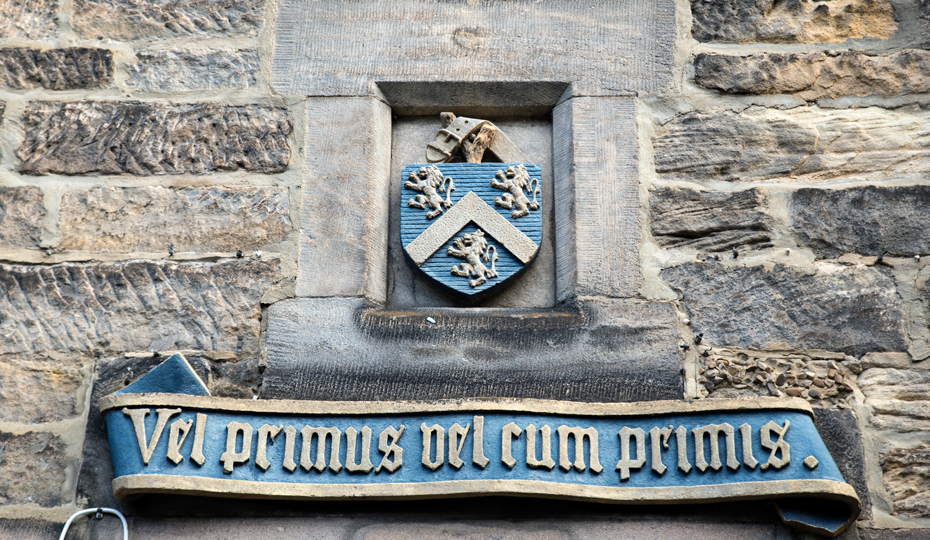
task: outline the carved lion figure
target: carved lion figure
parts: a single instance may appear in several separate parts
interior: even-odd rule
[[[477,278],[469,281],[471,287],[474,288],[487,282],[489,278],[497,277],[495,264],[498,259],[496,247],[489,245],[482,230],[480,229],[472,233],[465,234],[462,238],[458,238],[453,241],[453,246],[448,248],[447,254],[467,260],[459,265],[453,265],[451,272],[454,276],[469,278],[473,275]],[[486,262],[491,262],[491,269],[487,268],[482,262],[482,258]],[[493,258],[491,253],[493,250]]]
[[[502,170],[497,172],[496,178],[491,181],[491,187],[509,192],[495,199],[495,205],[508,209],[513,209],[512,218],[516,219],[528,215],[530,210],[538,210],[540,206],[536,198],[540,190],[538,179],[531,179],[524,165],[520,164],[507,167],[506,172]],[[533,199],[531,202],[525,193],[524,189],[533,193]]]
[[[428,204],[431,209],[426,215],[427,219],[432,219],[440,215],[444,207],[448,209],[452,206],[451,193],[455,189],[451,177],[443,178],[442,172],[435,165],[423,166],[416,172],[411,172],[404,186],[408,188],[423,193],[408,200],[408,206],[420,209],[426,209]],[[447,193],[445,202],[438,193]],[[448,192],[446,188],[445,183],[448,183]]]

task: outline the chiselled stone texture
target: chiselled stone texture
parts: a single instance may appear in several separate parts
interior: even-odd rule
[[[662,178],[698,181],[819,181],[838,178],[851,178],[877,180],[908,174],[923,177],[930,171],[930,130],[925,129],[930,121],[930,110],[911,105],[891,111],[874,107],[844,110],[829,110],[812,107],[801,107],[787,111],[753,107],[741,112],[689,112],[677,116],[662,126],[657,126],[654,142],[656,168]]]
[[[40,188],[32,187],[0,187],[0,247],[36,247],[40,241],[42,222],[45,215],[45,208],[43,204],[43,194]]]
[[[889,368],[872,368],[863,372],[858,379],[858,384],[866,398],[865,404],[872,411],[872,422],[878,429],[903,433],[930,433],[930,372],[914,370]]]
[[[873,351],[889,351],[906,350],[903,308],[892,278],[871,267],[820,266],[815,273],[808,274],[777,264],[770,271],[762,267],[726,266],[720,263],[705,262],[687,264],[663,270],[660,276],[680,294],[696,332],[702,332],[707,345],[767,349],[792,348],[815,348],[857,354]]]
[[[289,212],[288,189],[278,187],[235,187],[179,188],[145,187],[137,188],[100,187],[85,191],[69,192],[63,196],[59,213],[61,239],[58,248],[70,250],[124,252],[167,252],[172,243],[176,252],[196,252],[252,250],[284,239],[292,230]]]
[[[160,103],[86,101],[82,102],[33,102],[28,105],[24,117],[26,136],[16,155],[22,160],[20,170],[27,174],[132,174],[141,176],[184,173],[207,174],[212,172],[241,170],[260,173],[275,173],[285,170],[291,157],[287,139],[292,127],[283,110],[258,105],[226,106],[209,103],[168,105]]]
[[[871,529],[864,527],[858,528],[859,540],[926,540],[927,534],[927,529],[923,528],[909,528],[889,529]]]
[[[694,62],[696,83],[702,87],[738,94],[789,94],[808,101],[845,96],[893,95],[909,93],[924,93],[930,91],[930,51],[918,50],[906,50],[883,56],[869,55],[861,51],[790,53],[758,53],[746,56],[737,56],[703,53],[696,56]]]
[[[256,84],[255,75],[260,69],[257,51],[244,50],[242,51],[213,51],[205,53],[198,53],[187,51],[165,51],[141,52],[136,54],[138,62],[129,68],[130,78],[126,83],[128,87],[142,91],[176,92],[222,88],[248,88]]]
[[[911,256],[930,253],[930,236],[928,232],[930,213],[930,186],[879,187],[865,186],[838,190],[809,188],[799,189],[791,194],[790,209],[794,231],[801,244],[810,247],[819,257],[834,258],[846,253],[876,256],[887,254]]]
[[[891,498],[895,514],[902,514],[914,517],[923,518],[930,517],[930,443],[925,443],[913,448],[896,448],[881,456],[881,463],[885,488]]]
[[[27,432],[20,435],[0,431],[0,447],[2,454],[0,461],[0,504],[36,504],[42,506],[56,506],[66,502],[63,497],[67,475],[68,460],[66,456],[66,444],[61,438],[54,434],[38,432]]]
[[[80,47],[44,50],[18,47],[0,49],[0,86],[18,89],[44,88],[51,90],[67,90],[100,88],[110,85],[113,75],[113,64],[112,51],[104,49]]]
[[[676,314],[671,304],[625,300],[593,301],[546,311],[481,309],[476,311],[453,309],[386,311],[370,308],[361,299],[326,299],[308,298],[278,302],[269,307],[267,340],[267,368],[264,374],[262,398],[370,400],[387,399],[440,399],[483,396],[518,397],[580,401],[630,401],[680,398],[684,389],[681,378]],[[425,321],[430,316],[436,324]]]
[[[61,356],[131,351],[185,349],[231,351],[238,354],[257,351],[261,313],[259,301],[263,289],[275,280],[278,268],[278,260],[256,262],[240,261],[212,264],[157,262],[134,262],[115,264],[66,264],[43,267],[0,265],[0,335],[0,354],[34,355],[40,353],[51,353]]]
[[[661,188],[649,193],[652,235],[658,245],[671,248],[689,248],[716,252],[733,248],[750,249],[772,247],[770,219],[761,210],[762,198],[760,193],[754,189],[734,193],[702,192],[689,189]]]
[[[3,15],[0,19],[0,36],[11,38],[20,38],[41,39],[55,36],[57,24],[57,12],[58,4],[57,0],[0,0],[0,11]]]
[[[198,38],[232,36],[252,36],[257,34],[264,22],[263,11],[264,2],[259,0],[75,0],[71,20],[74,31],[85,38],[100,38],[125,41],[191,37]]]
[[[709,42],[832,43],[863,37],[888,38],[897,28],[893,6],[888,0],[845,0],[826,2],[811,0],[691,0],[693,23],[691,35],[700,42]]]
[[[4,403],[0,410],[0,421],[29,424],[59,421],[82,414],[84,394],[77,391],[85,381],[79,366],[71,362],[33,360],[10,357],[0,357],[0,403]]]

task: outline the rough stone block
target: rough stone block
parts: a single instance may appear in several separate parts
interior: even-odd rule
[[[86,38],[100,38],[126,41],[191,37],[195,38],[249,36],[256,36],[264,22],[263,11],[264,2],[260,0],[238,0],[234,1],[220,0],[75,0],[71,21],[75,32]]]
[[[930,110],[911,105],[891,111],[874,107],[845,110],[827,110],[810,107],[781,110],[753,107],[741,112],[726,111],[717,113],[689,112],[677,116],[663,126],[657,126],[654,144],[656,170],[663,179],[699,181],[745,181],[776,180],[786,182],[807,182],[843,178],[877,180],[906,175],[925,176],[930,169],[930,132],[926,128],[930,120]]]
[[[865,403],[872,413],[872,424],[879,429],[899,433],[930,433],[930,372],[903,369],[885,368],[873,368],[865,371],[858,377],[858,384],[866,399]]]
[[[256,262],[242,261],[211,264],[156,262],[134,262],[114,264],[64,264],[41,267],[0,265],[0,335],[0,354],[26,355],[52,352],[61,357],[129,351],[188,349],[230,351],[240,354],[257,351],[261,311],[259,301],[263,290],[277,279],[278,260]]]
[[[302,190],[301,225],[299,266],[296,289],[298,296],[364,296],[382,303],[386,299],[391,145],[391,110],[384,102],[371,98],[311,98],[308,104],[307,165]]]
[[[0,463],[0,504],[32,504],[48,507],[70,502],[67,492],[68,469],[71,464],[67,457],[67,445],[61,438],[53,434],[41,432],[27,432],[19,435],[0,431],[0,448],[2,452]]]
[[[277,92],[288,95],[346,96],[370,95],[372,82],[448,81],[477,82],[542,81],[573,82],[580,95],[614,95],[636,91],[656,91],[667,87],[672,80],[676,6],[672,0],[641,0],[618,2],[590,2],[543,0],[527,6],[496,2],[447,3],[428,0],[407,0],[401,3],[369,2],[363,6],[341,3],[310,3],[300,0],[284,0],[278,5],[271,84]]]
[[[890,37],[897,28],[893,5],[887,0],[843,0],[826,3],[813,0],[792,0],[781,2],[774,0],[752,0],[742,1],[722,0],[691,0],[693,24],[692,36],[700,42],[725,42],[736,43],[759,42],[782,43],[837,43],[853,38],[872,37],[884,39]]]
[[[748,249],[758,249],[772,246],[771,220],[762,210],[762,197],[760,192],[754,189],[733,193],[701,192],[689,189],[659,188],[649,194],[652,234],[658,246],[674,248],[689,248],[717,252],[733,248]]]
[[[58,361],[26,360],[4,357],[0,361],[0,403],[4,403],[0,410],[0,421],[12,422],[24,424],[34,424],[59,421],[79,415],[83,412],[85,395],[83,388],[86,381],[79,364]]]
[[[210,103],[177,104],[99,101],[77,102],[33,102],[28,105],[24,117],[25,139],[16,153],[22,161],[20,170],[27,174],[132,174],[141,176],[242,170],[259,173],[278,173],[286,169],[291,156],[287,140],[292,128],[284,110],[257,105],[225,106]]]
[[[0,246],[9,247],[37,247],[40,241],[42,222],[46,212],[43,202],[43,194],[41,188],[31,187],[0,187]]]
[[[683,393],[678,348],[677,318],[671,304],[619,300],[587,303],[554,311],[471,309],[450,309],[385,311],[369,308],[360,299],[301,299],[277,302],[270,307],[266,342],[268,365],[264,375],[262,398],[282,398],[364,400],[395,399],[440,399],[483,396],[520,397],[582,401],[627,401],[681,398]],[[425,321],[431,316],[437,324]]]
[[[173,92],[226,88],[248,88],[256,84],[255,74],[260,70],[258,52],[253,50],[229,51],[213,51],[204,53],[176,50],[136,53],[138,62],[129,68],[130,77],[126,84],[131,88],[142,91]]]
[[[858,529],[860,540],[926,540],[929,531],[925,528],[901,529],[872,529],[861,527]]]
[[[106,87],[112,82],[113,72],[112,51],[104,49],[80,47],[45,50],[18,47],[0,49],[0,86],[18,89],[44,88],[51,90],[65,90],[90,89]]]
[[[742,267],[706,262],[687,264],[663,270],[659,276],[679,292],[696,332],[704,333],[704,342],[710,346],[732,346],[763,349],[810,348],[861,354],[872,351],[895,351],[906,350],[903,306],[892,278],[871,267],[820,266],[814,274],[806,274],[781,265],[768,271],[762,266]]]
[[[556,181],[555,196],[555,217],[557,297],[560,301],[577,296],[594,295],[625,297],[637,295],[642,281],[638,258],[640,239],[637,155],[638,150],[634,100],[627,98],[573,98],[557,106],[553,112],[553,168]]]
[[[16,519],[0,518],[0,538],[14,540],[45,540],[59,536],[62,529],[62,524],[31,519]]]
[[[70,250],[116,252],[167,252],[171,244],[177,252],[198,252],[250,250],[283,240],[292,230],[287,187],[247,187],[173,188],[151,187],[134,188],[100,187],[85,191],[68,192],[63,196],[59,212],[60,242],[58,248]]]
[[[862,441],[862,436],[858,426],[856,418],[851,411],[814,408],[814,421],[817,429],[846,482],[853,486],[862,504],[862,512],[856,520],[863,521],[871,518],[871,504],[869,490],[866,480],[864,451]]]
[[[849,189],[829,190],[809,188],[799,189],[791,194],[790,209],[794,231],[801,244],[810,247],[819,257],[834,258],[846,253],[876,256],[887,254],[911,256],[919,254],[930,254],[930,235],[928,231],[928,218],[930,214],[930,186],[882,187],[864,186]]]
[[[0,0],[0,13],[4,13],[0,20],[0,36],[11,38],[18,38],[41,39],[54,37],[57,33],[57,14],[58,4],[57,0]]]
[[[901,514],[917,518],[925,518],[930,517],[930,444],[925,443],[913,448],[896,448],[881,456],[882,475],[885,488],[891,498],[895,514]]]
[[[923,93],[930,91],[930,51],[918,50],[905,50],[882,56],[870,55],[860,51],[793,53],[759,53],[743,56],[703,53],[695,56],[695,84],[708,88],[736,94],[789,94],[808,101],[852,95],[860,96]]]

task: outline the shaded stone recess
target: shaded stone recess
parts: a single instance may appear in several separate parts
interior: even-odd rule
[[[922,436],[930,436],[930,372],[921,370],[888,368],[871,368],[863,372],[858,379],[858,384],[866,398],[865,404],[872,412],[872,424],[879,429],[889,432],[918,434]]]
[[[659,276],[680,294],[683,308],[689,313],[695,332],[703,333],[706,345],[766,349],[811,348],[859,354],[871,351],[893,351],[906,350],[903,306],[892,279],[874,268],[821,265],[815,273],[803,273],[777,263],[770,271],[761,266],[726,266],[720,263],[705,262],[687,264],[663,270]]]
[[[0,187],[0,247],[37,247],[40,241],[42,222],[46,212],[43,202],[43,193],[40,188],[32,187]]]
[[[923,443],[914,448],[896,448],[881,456],[881,463],[885,488],[893,502],[894,513],[921,518],[930,517],[930,469],[930,443]]]
[[[239,261],[213,264],[157,262],[134,262],[114,264],[65,264],[42,267],[0,265],[0,332],[6,338],[0,341],[0,354],[49,354],[62,357],[129,351],[188,349],[227,351],[240,354],[258,351],[261,309],[259,302],[263,288],[271,285],[278,277],[279,261]]]
[[[25,139],[16,153],[21,161],[20,170],[27,174],[131,174],[141,176],[192,173],[197,174],[241,170],[259,173],[278,173],[287,168],[291,152],[287,140],[292,128],[284,110],[257,105],[229,106],[205,103],[171,105],[161,103],[87,101],[83,102],[30,102],[24,115]]]
[[[269,308],[267,339],[268,360],[261,397],[270,398],[366,400],[391,399],[433,399],[490,396],[613,402],[680,398],[684,390],[681,378],[676,314],[671,304],[630,301],[592,301],[562,310],[538,312],[525,310],[453,309],[386,311],[370,308],[359,299],[301,299],[278,302]],[[425,321],[430,316],[437,324]]]
[[[53,434],[32,431],[19,435],[0,431],[0,448],[2,452],[0,463],[0,504],[34,504],[47,507],[70,502],[63,497],[69,461],[66,455],[67,445],[61,438]]]
[[[56,361],[51,359],[5,356],[0,357],[0,403],[4,404],[0,409],[0,421],[12,422],[24,424],[37,424],[64,420],[81,414],[84,409],[84,393],[79,391],[86,381],[79,362]]]
[[[126,41],[191,37],[253,36],[257,34],[264,22],[262,8],[264,3],[259,0],[75,0],[71,21],[75,32],[86,38],[100,38]]]
[[[44,50],[18,47],[0,49],[0,86],[18,89],[44,88],[51,90],[68,90],[102,88],[112,83],[113,71],[113,59],[111,50],[81,47]]]
[[[198,53],[180,50],[135,53],[139,62],[129,67],[130,77],[126,84],[130,88],[143,91],[178,92],[219,88],[248,88],[254,86],[256,82],[255,76],[260,67],[258,53],[252,50],[230,51],[213,51],[205,53]]]
[[[774,180],[794,182],[850,178],[875,180],[911,175],[923,178],[930,169],[930,132],[926,128],[930,120],[930,110],[915,105],[891,111],[874,107],[845,110],[831,110],[812,107],[801,107],[785,111],[755,107],[743,111],[691,112],[678,115],[662,126],[657,126],[654,144],[656,170],[663,179],[702,181],[749,181]]]
[[[872,37],[884,39],[890,37],[897,27],[893,5],[887,0],[847,0],[824,2],[813,0],[745,0],[741,1],[723,0],[690,0],[693,20],[692,37],[702,42],[744,43],[753,42],[784,43],[837,43],[853,38]]]
[[[0,37],[40,39],[56,36],[58,1],[54,0],[0,0],[0,11],[3,15],[0,19]]]
[[[85,191],[69,192],[63,197],[59,211],[59,223],[61,234],[60,249],[109,252],[167,252],[172,245],[176,252],[195,252],[252,250],[284,239],[292,230],[287,187],[223,187],[174,189],[158,187],[130,188],[100,187]]]
[[[832,190],[805,188],[791,193],[790,208],[794,232],[800,243],[811,248],[819,257],[834,258],[845,253],[878,256],[887,254],[911,256],[930,253],[930,237],[927,220],[930,215],[930,186],[881,187],[865,186],[853,188]]]
[[[779,53],[760,53],[744,56],[701,53],[694,58],[695,83],[703,87],[738,94],[789,94],[808,101],[852,95],[860,96],[923,93],[930,91],[930,51],[918,50],[905,50],[882,56],[872,55],[853,50],[839,52]]]
[[[862,511],[857,519],[861,521],[870,519],[872,515],[872,508],[865,470],[865,453],[862,441],[862,434],[859,429],[855,415],[850,410],[838,410],[819,408],[814,408],[814,420],[815,426],[846,482],[853,486],[862,504]]]
[[[702,192],[690,189],[658,188],[649,194],[652,235],[658,245],[671,248],[689,248],[714,252],[722,251],[737,247],[744,249],[760,249],[772,246],[771,219],[762,211],[763,197],[759,190],[751,189],[734,193]]]

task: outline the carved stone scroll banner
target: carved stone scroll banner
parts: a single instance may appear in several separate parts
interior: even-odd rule
[[[860,503],[852,487],[845,482],[813,423],[811,406],[799,399],[712,400],[695,402],[587,403],[536,400],[492,399],[427,402],[332,402],[212,398],[183,358],[177,354],[128,387],[101,400],[115,469],[114,492],[121,501],[136,494],[163,493],[246,498],[315,499],[404,499],[498,495],[561,498],[623,504],[671,504],[771,498],[785,522],[801,530],[834,536],[846,529],[860,513]]]

